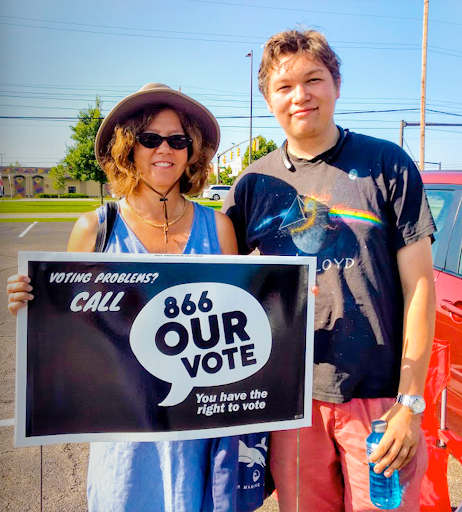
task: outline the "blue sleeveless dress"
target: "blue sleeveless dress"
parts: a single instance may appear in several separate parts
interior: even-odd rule
[[[89,512],[249,512],[261,506],[263,499],[264,467],[254,467],[248,464],[239,463],[239,448],[258,445],[266,447],[267,434],[249,434],[251,435],[184,441],[91,443],[88,473],[87,492]],[[183,254],[221,254],[213,209],[194,203],[194,216],[190,235]],[[118,213],[106,250],[110,253],[149,253],[145,247]],[[100,223],[104,220],[105,208],[101,207],[97,211]],[[261,485],[256,486],[255,474],[258,474]],[[245,485],[249,480],[253,483],[252,488]],[[262,454],[266,457],[266,448]]]

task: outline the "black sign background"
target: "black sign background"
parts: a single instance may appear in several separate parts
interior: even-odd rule
[[[26,437],[61,434],[106,433],[115,432],[136,433],[202,429],[296,419],[304,416],[305,359],[306,339],[308,273],[305,265],[192,263],[94,262],[29,261],[29,271],[36,298],[28,306],[27,352]],[[247,291],[257,299],[269,318],[273,340],[271,355],[266,365],[254,375],[235,383],[220,386],[194,388],[186,399],[176,406],[164,407],[157,406],[168,394],[172,384],[160,380],[145,370],[134,356],[129,343],[129,334],[134,319],[147,302],[160,292],[172,286],[191,282],[215,282],[231,284]],[[266,407],[260,410],[229,412],[207,416],[197,413],[196,392],[211,394],[249,392],[254,389],[267,391]],[[118,312],[72,312],[68,306],[80,291],[125,293]],[[160,273],[154,283],[140,284],[96,284],[92,281],[101,272],[126,273]],[[90,272],[93,276],[89,283],[50,283],[51,272]]]

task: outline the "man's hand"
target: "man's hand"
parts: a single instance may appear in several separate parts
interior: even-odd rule
[[[416,415],[407,407],[397,403],[380,418],[388,422],[387,429],[377,448],[370,457],[370,462],[375,463],[374,472],[381,473],[385,470],[384,475],[389,478],[395,470],[399,470],[403,468],[408,464],[415,454],[420,440],[420,433],[421,415]]]

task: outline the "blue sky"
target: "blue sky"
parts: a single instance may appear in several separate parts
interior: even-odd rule
[[[93,104],[97,94],[102,97],[104,114],[119,100],[149,82],[162,82],[181,90],[206,105],[218,118],[222,132],[220,151],[249,138],[250,59],[245,56],[253,49],[253,116],[270,116],[257,87],[257,73],[264,42],[277,31],[299,26],[322,30],[342,61],[342,86],[335,117],[337,124],[355,131],[398,142],[400,120],[419,122],[420,96],[423,0],[234,0],[226,1],[184,0],[0,0],[0,116],[29,117],[75,117],[79,110]],[[427,122],[462,123],[462,101],[460,97],[462,77],[462,2],[458,0],[430,0],[427,90]],[[25,166],[50,166],[58,163],[70,142],[70,120],[2,119],[0,123],[0,151],[3,165],[18,161]],[[461,127],[426,128],[426,159],[429,170],[440,163],[443,169],[462,169],[462,131]],[[282,143],[285,135],[272,117],[253,119],[253,133]],[[406,149],[414,159],[419,159],[419,128],[407,127],[404,132]]]

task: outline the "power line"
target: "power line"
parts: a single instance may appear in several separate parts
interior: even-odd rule
[[[453,134],[460,133],[462,134],[462,131],[456,132],[458,131],[448,130],[436,128],[427,127],[426,129],[430,131],[440,132],[444,132]]]
[[[430,45],[428,45],[428,48],[431,48],[439,50],[454,52],[455,53],[462,54],[462,51],[458,50],[450,49],[451,48],[446,48]]]
[[[413,154],[411,149],[406,140],[406,139],[403,138],[404,142],[406,145],[410,153],[413,160],[413,161],[417,161],[416,160]]]
[[[419,111],[419,108],[404,108],[402,109],[367,110],[341,111],[335,112],[335,115],[351,115],[373,113],[387,113],[406,112]],[[0,116],[0,119],[15,119],[38,120],[75,120],[79,118],[75,117],[53,116]],[[426,112],[462,117],[462,114],[458,114],[454,113],[430,109],[426,109]],[[214,116],[218,119],[249,119],[249,115],[223,116]],[[253,118],[260,119],[275,119],[273,115],[254,115]],[[103,121],[104,117],[95,118]]]
[[[81,92],[87,89],[92,90],[97,93],[106,91],[109,92],[117,92],[118,94],[109,96],[112,98],[122,98],[125,94],[134,92],[138,86],[119,86],[124,90],[116,91],[107,87],[118,87],[116,86],[104,86],[71,85],[66,87],[49,84],[39,85],[8,83],[0,83],[0,87],[19,87],[39,89],[78,90],[73,95],[78,95],[82,96],[79,100],[84,98],[88,101],[93,101],[94,97],[84,97]],[[395,104],[398,102],[417,102],[419,98],[407,98],[367,97],[363,97],[359,98],[342,96],[338,103],[346,103],[367,104],[371,103],[380,104],[382,99],[386,103],[392,102]],[[182,87],[191,90],[197,89],[207,91],[223,93],[223,95],[248,97],[248,93],[243,92],[229,91],[218,89],[212,89],[187,85]],[[427,103],[436,103],[459,106],[462,108],[462,103],[445,100],[433,99],[429,98]],[[208,93],[197,93],[193,96],[212,100],[223,100],[223,98],[214,98]],[[54,99],[61,93],[54,93],[53,97],[48,96],[45,98],[38,97],[20,96],[21,98],[36,99]],[[236,100],[225,98],[225,101],[248,103],[249,99],[241,100]],[[5,94],[13,94],[19,92],[18,91],[6,91],[0,92],[0,95]],[[266,102],[262,99],[255,100],[266,107]],[[106,100],[105,102],[113,103],[113,100]],[[32,92],[29,94],[40,94],[37,92]],[[60,95],[67,96],[68,99],[69,94]],[[75,101],[76,98],[69,98]],[[107,98],[108,94],[103,96]]]
[[[174,36],[140,34],[129,34],[117,32],[113,32],[90,30],[85,30],[66,28],[40,26],[24,24],[4,22],[0,22],[0,25],[14,26],[21,27],[48,30],[83,33],[88,34],[94,34],[111,35],[127,37],[136,37],[162,39],[209,42],[246,44],[249,45],[260,45],[266,41],[243,41],[220,39],[214,39],[198,37],[193,38]],[[388,47],[363,46],[338,46],[347,49],[364,49],[387,50],[419,50],[419,48],[403,48],[394,43],[395,46],[390,46],[390,42]],[[375,43],[363,43],[359,42],[354,44],[360,45],[369,44],[377,44]],[[214,37],[221,37],[221,34],[215,34]],[[335,43],[338,45],[344,43]],[[242,38],[246,36],[238,36]]]
[[[0,104],[0,107],[7,107],[28,108],[46,109],[57,110],[71,110],[76,111],[81,110],[77,108],[63,107],[54,107],[44,106],[24,105],[14,105]]]
[[[457,55],[446,52],[439,51],[430,49],[428,51],[432,53],[440,54],[454,57],[461,58],[462,58],[462,55]]]
[[[453,113],[441,111],[429,109],[426,109],[427,112],[437,113],[440,114],[449,115],[453,116],[462,117],[462,114]]]
[[[93,24],[51,20],[30,18],[12,16],[0,15],[0,18],[19,19],[17,20],[34,21],[48,23],[64,24],[78,26],[124,30],[145,31],[149,32],[162,33],[183,34],[207,36],[217,36],[228,37],[243,38],[248,37],[256,39],[261,39],[255,42],[258,43],[266,40],[264,36],[256,36],[228,34],[208,33],[196,32],[180,31],[164,30],[135,27],[126,27],[106,25]]]
[[[256,39],[256,41],[242,41],[219,39],[205,39],[195,37],[191,38],[167,36],[163,35],[130,34],[115,32],[107,32],[56,27],[50,27],[24,24],[5,22],[0,22],[0,24],[30,28],[89,33],[109,35],[116,35],[128,37],[144,37],[185,40],[216,42],[223,42],[253,44],[263,44],[266,40],[266,36],[260,36],[210,33],[164,30],[141,28],[125,27],[106,25],[79,23],[72,22],[21,17],[0,15],[0,18],[14,19],[28,21],[35,21],[41,23],[51,23],[87,27],[91,27],[107,29],[128,30],[141,32],[153,32],[161,34],[186,34],[194,36],[245,38]],[[347,49],[416,50],[420,50],[420,45],[413,43],[401,43],[359,42],[345,42],[332,40],[331,44]],[[429,46],[445,52],[439,52],[435,50],[430,50],[435,52],[457,57],[462,56],[454,53],[462,53],[453,49]],[[362,15],[350,13],[345,13],[345,15],[356,16],[363,16],[383,18],[402,19],[415,19],[413,18],[401,18],[388,16],[366,15]],[[356,45],[354,46],[341,46],[343,45]],[[292,10],[283,8],[283,10]]]
[[[67,94],[56,93],[53,95],[39,96],[40,93],[31,92],[24,94],[15,94],[8,92],[0,92],[0,97],[7,98],[15,98],[54,101],[76,101],[80,102],[85,101],[90,102],[94,101],[94,97],[87,97],[83,96],[74,98]],[[214,97],[209,94],[195,94],[194,97],[199,98],[202,102],[213,103],[219,102],[223,104],[215,106],[217,107],[236,108],[247,108],[248,103],[248,99],[238,99],[218,97]],[[417,99],[402,99],[390,98],[385,101],[377,101],[372,98],[365,101],[344,98],[339,101],[339,104],[356,104],[363,105],[372,104],[376,105],[402,102],[405,104],[409,102],[417,102]],[[462,108],[461,103],[438,100],[429,100],[429,103],[435,103],[449,106],[454,104],[454,108]],[[115,99],[110,99],[106,96],[103,96],[103,102],[111,104],[116,102],[124,95],[112,95],[108,97]],[[45,107],[41,107],[29,105],[23,107],[38,108],[62,109],[81,110],[65,107],[55,107],[51,106]],[[257,104],[256,107],[266,109],[266,104],[264,99],[256,100]],[[7,103],[0,106],[9,107]],[[13,106],[22,107],[22,105],[10,105]],[[439,110],[434,110],[435,113],[439,113]],[[460,115],[453,112],[452,115]],[[74,94],[74,96],[79,96],[79,94]]]
[[[50,116],[0,116],[0,119],[8,119],[47,120],[74,120],[78,118],[74,117]],[[402,112],[415,111],[420,110],[417,108],[412,108],[408,109],[397,109],[375,110],[353,111],[344,111],[336,112],[336,115],[365,114],[366,113],[379,113]],[[214,116],[218,119],[249,119],[249,115],[243,115],[241,116]],[[255,118],[270,118],[274,119],[274,115],[260,115],[251,117]],[[104,119],[104,116],[98,119]]]
[[[83,30],[66,28],[52,27],[44,27],[32,25],[11,23],[5,22],[0,22],[0,25],[16,26],[30,28],[52,30],[69,32],[88,33],[95,34],[112,35],[128,37],[137,37],[150,38],[163,39],[195,41],[226,43],[251,44],[260,44],[262,43],[251,41],[234,41],[222,39],[189,38],[183,37],[161,36],[142,34],[128,34],[112,32],[108,32],[88,30]]]
[[[322,14],[335,15],[348,16],[369,17],[385,19],[396,19],[416,21],[422,21],[422,18],[376,15],[366,14],[362,14],[347,12],[321,11],[317,10],[296,9],[285,7],[277,7],[246,4],[241,4],[237,3],[207,0],[185,0],[190,2],[203,3],[222,5],[229,5],[241,7],[249,7],[261,9],[291,11]],[[441,21],[437,20],[430,20],[435,23],[439,23],[457,25],[462,25],[461,23]]]

